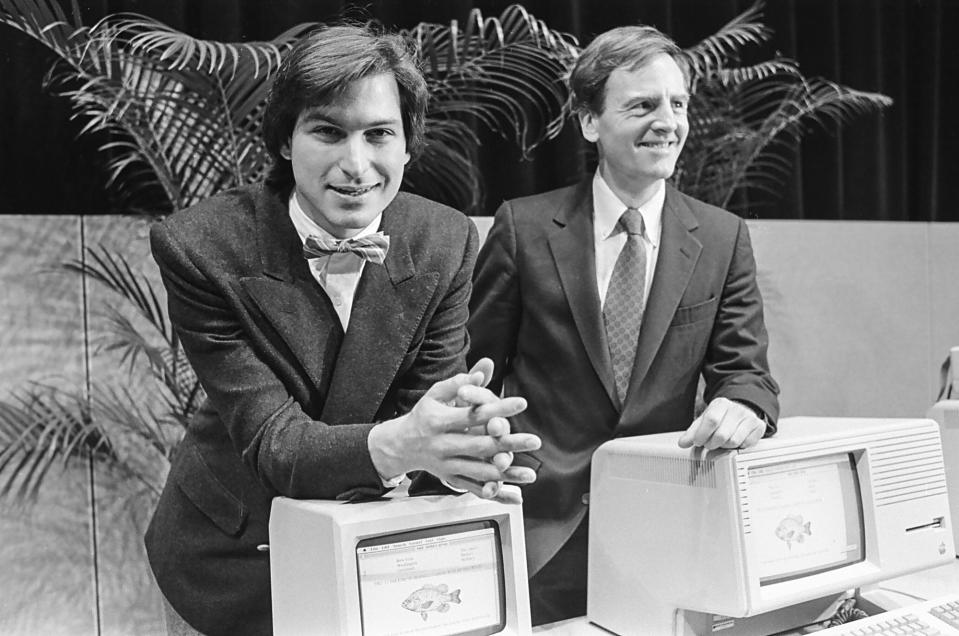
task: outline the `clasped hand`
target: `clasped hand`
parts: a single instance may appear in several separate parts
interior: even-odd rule
[[[512,466],[513,453],[537,450],[541,444],[539,437],[531,434],[511,433],[507,418],[526,409],[526,400],[520,397],[500,398],[485,387],[492,375],[493,362],[482,358],[470,371],[434,384],[407,414],[377,425],[370,433],[369,446],[373,462],[382,475],[395,475],[417,470],[425,470],[440,478],[452,487],[468,491],[478,496],[510,503],[521,503],[519,489],[502,487],[504,482],[522,484],[534,482],[536,476],[534,471],[526,467]]]

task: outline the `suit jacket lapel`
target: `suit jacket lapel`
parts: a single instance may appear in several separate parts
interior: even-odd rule
[[[617,404],[612,368],[607,344],[598,291],[596,286],[595,251],[593,240],[593,214],[591,180],[586,180],[577,187],[567,207],[558,211],[553,220],[558,227],[548,239],[562,287],[566,296],[578,331],[591,363],[613,404]]]
[[[310,273],[307,261],[302,256],[302,245],[289,217],[286,199],[282,194],[264,187],[259,190],[254,207],[255,212],[254,231],[263,275],[242,278],[241,285],[283,340],[315,386],[324,391],[329,383],[329,368],[340,347],[342,331],[338,318],[329,301]]]
[[[646,375],[661,344],[681,299],[688,285],[703,246],[693,233],[699,222],[683,200],[677,197],[674,189],[668,186],[663,213],[661,243],[652,285],[641,327],[635,360],[627,396],[632,397]]]
[[[401,204],[395,201],[384,213],[382,229],[393,238],[383,266],[368,263],[365,267],[355,296],[349,325],[338,356],[323,414],[324,419],[333,422],[372,422],[410,346],[416,328],[434,294],[439,277],[438,272],[416,272],[408,241],[403,240],[405,220]]]

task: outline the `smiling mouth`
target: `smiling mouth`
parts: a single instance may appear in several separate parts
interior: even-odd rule
[[[372,191],[380,184],[371,184],[373,185],[361,186],[339,185],[335,186],[331,185],[328,186],[330,189],[342,195],[352,197],[359,197]]]
[[[675,142],[640,142],[639,146],[646,148],[658,149],[663,150],[667,149],[674,145]]]

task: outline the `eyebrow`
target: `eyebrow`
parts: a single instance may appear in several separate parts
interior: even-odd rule
[[[304,124],[308,124],[320,121],[326,122],[337,126],[341,125],[339,121],[321,108],[323,107],[317,107],[302,112],[300,116],[301,120]],[[402,118],[386,118],[364,123],[363,128],[373,128],[385,126],[391,126],[402,125]]]
[[[624,103],[623,108],[629,109],[642,102],[647,101],[659,101],[662,96],[658,93],[654,94],[639,94],[632,97]],[[667,95],[670,101],[677,99],[689,100],[690,96],[688,92],[684,91],[685,92]]]

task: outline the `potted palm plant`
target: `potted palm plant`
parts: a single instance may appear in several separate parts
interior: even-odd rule
[[[46,87],[69,99],[86,133],[107,138],[100,149],[109,157],[107,183],[126,198],[129,210],[156,216],[182,209],[222,189],[261,179],[270,160],[258,132],[269,81],[292,41],[319,25],[302,23],[266,42],[226,43],[198,40],[144,16],[114,15],[88,27],[81,24],[75,0],[69,16],[55,0],[0,1],[0,22],[45,44],[59,59]],[[102,382],[82,380],[73,386],[32,383],[14,389],[0,405],[0,497],[22,503],[34,499],[58,467],[85,461],[109,483],[132,520],[135,537],[164,481],[169,458],[190,416],[204,395],[166,318],[161,289],[117,248],[91,247],[83,258],[65,263],[63,268],[106,290],[113,300],[105,304],[98,355],[114,360],[121,372]],[[425,154],[407,172],[403,187],[470,212],[480,208],[482,187],[475,159],[479,130],[490,129],[515,142],[524,153],[558,134],[570,120],[563,77],[580,50],[575,38],[553,30],[516,4],[490,18],[473,9],[465,23],[421,24],[406,32],[418,48],[432,96]],[[810,121],[841,120],[890,105],[886,97],[803,77],[795,63],[779,57],[753,65],[740,65],[739,54],[744,47],[764,42],[772,34],[762,23],[759,2],[689,50],[694,83],[690,136],[675,178],[680,188],[716,205],[728,205],[736,192],[746,187],[770,188],[788,164],[782,152]]]

